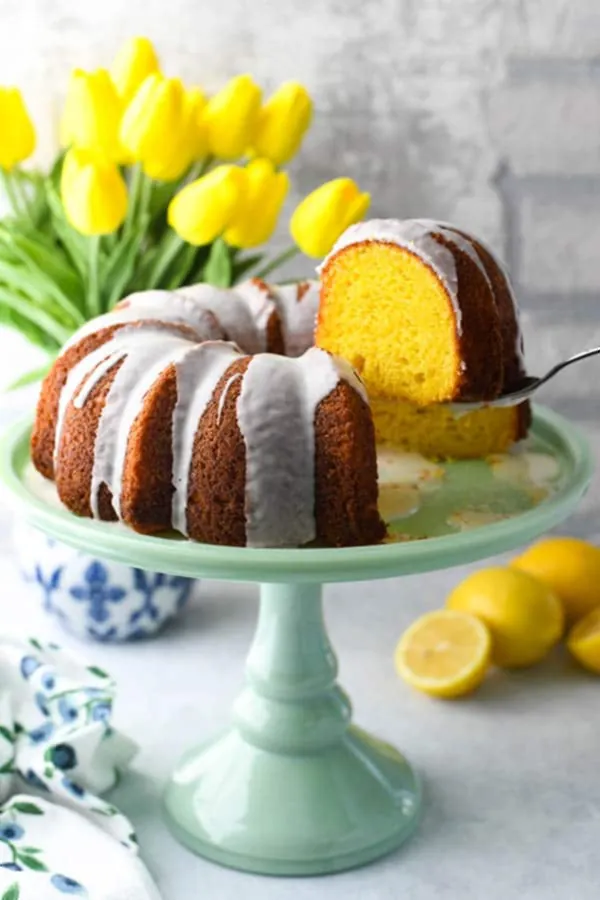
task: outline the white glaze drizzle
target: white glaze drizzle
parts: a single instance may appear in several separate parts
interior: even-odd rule
[[[251,279],[235,286],[235,293],[245,301],[259,334],[262,352],[267,350],[267,336],[268,324],[272,314],[278,310],[273,298],[270,287],[261,281]]]
[[[194,442],[200,421],[212,397],[215,387],[230,365],[243,356],[233,344],[224,342],[207,342],[197,346],[193,346],[190,352],[175,363],[177,382],[177,399],[172,418],[173,454],[172,482],[174,489],[172,501],[172,517],[173,527],[187,535],[187,510],[189,474]]]
[[[482,238],[478,237],[474,239],[487,252],[500,272],[504,279],[506,286],[514,311],[516,324],[515,349],[517,357],[524,371],[525,371],[525,363],[523,337],[520,325],[520,319],[519,304],[506,267],[504,263],[497,255],[490,245],[486,243]],[[443,222],[438,222],[437,225],[444,230],[449,229],[449,236],[451,240],[455,234],[455,227],[449,223]],[[477,255],[475,250],[470,242],[466,242],[473,252]]]
[[[106,373],[109,369],[125,356],[126,352],[125,347],[117,348],[112,341],[103,345],[79,361],[70,371],[60,393],[55,430],[54,457],[54,464],[56,468],[61,460],[59,452],[65,416],[70,403],[74,398],[77,391],[81,387],[82,405],[99,379],[94,379],[92,373],[101,366],[102,374]]]
[[[98,423],[95,444],[90,493],[90,506],[94,516],[99,517],[98,499],[100,486],[105,483],[112,495],[112,504],[117,516],[121,519],[121,496],[128,441],[133,424],[142,410],[146,394],[169,365],[177,363],[197,346],[184,337],[155,328],[143,326],[132,330],[125,337],[127,344],[127,354],[110,387]],[[122,340],[122,332],[118,332],[114,339],[117,344]]]
[[[407,250],[422,259],[438,277],[448,294],[453,310],[458,334],[462,334],[462,314],[458,300],[458,284],[456,268],[452,252],[445,246],[434,239],[431,228],[420,220],[373,219],[350,226],[340,237],[328,255],[318,268],[318,272],[322,272],[332,257],[340,251],[351,245],[367,242],[378,242],[394,244]]]
[[[271,288],[277,307],[280,318],[286,356],[299,357],[308,349],[314,345],[314,335],[320,297],[320,282],[312,281],[275,286]]]
[[[151,290],[132,294],[122,300],[113,311],[92,319],[79,329],[62,348],[61,354],[86,337],[104,328],[116,325],[151,320],[186,325],[195,330],[201,340],[221,340],[224,336],[224,332],[208,309],[183,293],[158,290]]]
[[[300,546],[313,540],[316,535],[314,504],[315,417],[318,406],[346,375],[347,370],[338,365],[338,360],[322,350],[313,347],[297,360],[265,353],[254,357],[247,368],[237,403],[238,423],[246,446],[246,534],[248,546]],[[351,375],[351,384],[358,390],[356,380]]]
[[[253,354],[260,352],[262,348],[260,334],[245,300],[232,289],[220,289],[204,283],[200,283],[179,289],[177,293],[190,299],[201,308],[214,314],[220,323],[228,339],[238,344],[245,352]]]
[[[225,331],[248,350],[260,344],[260,328],[255,325],[246,301],[235,293],[197,284],[181,293],[153,291],[133,296],[111,313],[92,321],[71,340],[71,345],[100,328],[117,323],[124,325],[107,342],[83,358],[69,373],[59,399],[55,453],[56,460],[65,416],[70,403],[81,409],[95,388],[117,363],[122,363],[110,386],[97,425],[90,495],[92,515],[99,518],[98,496],[102,483],[108,486],[116,514],[121,519],[121,495],[129,435],[151,387],[170,364],[175,366],[178,396],[173,415],[173,526],[186,534],[190,465],[197,426],[218,382],[231,363],[242,355],[234,345],[222,341],[198,343],[164,324],[170,322],[191,325],[201,341],[202,328],[216,329],[212,311]],[[315,538],[314,501],[314,419],[319,404],[343,378],[367,401],[365,388],[348,363],[314,347],[297,360],[267,353],[254,356],[245,374],[231,377],[219,397],[219,418],[229,389],[238,376],[244,379],[236,407],[238,423],[246,445],[247,502],[246,507],[247,544],[257,546],[296,546]],[[275,301],[290,348],[300,351],[303,341],[312,341],[312,326],[318,302],[318,285],[313,285],[298,302],[299,284],[283,288],[283,301],[277,292]],[[296,338],[295,327],[306,329]],[[290,513],[283,515],[284,504]]]
[[[235,382],[243,378],[243,373],[237,372],[230,377],[225,384],[219,398],[217,413],[217,423],[220,425],[222,415],[225,403],[230,389]]]

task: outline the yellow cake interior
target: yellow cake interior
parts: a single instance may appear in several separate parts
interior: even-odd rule
[[[370,396],[402,397],[418,405],[426,405],[455,397],[461,370],[454,313],[447,292],[436,275],[420,259],[404,248],[383,243],[366,243],[349,247],[333,260],[324,276],[321,311],[315,341],[321,347],[348,360],[360,374]],[[335,277],[335,290],[328,290],[328,281]]]

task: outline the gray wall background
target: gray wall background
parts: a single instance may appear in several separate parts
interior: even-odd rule
[[[561,355],[600,339],[600,4],[599,0],[210,0],[0,0],[0,80],[22,84],[40,125],[40,155],[48,155],[55,139],[55,123],[70,68],[106,65],[123,36],[145,32],[156,42],[166,71],[213,90],[234,74],[250,70],[267,92],[287,77],[303,80],[316,98],[316,120],[302,153],[293,166],[297,194],[303,194],[327,178],[347,173],[373,194],[373,215],[440,217],[457,223],[487,239],[507,261],[522,305],[531,369],[540,368]],[[590,362],[552,387],[552,399],[581,418],[595,417],[598,401],[580,398],[599,375]],[[285,232],[276,239],[283,247]]]

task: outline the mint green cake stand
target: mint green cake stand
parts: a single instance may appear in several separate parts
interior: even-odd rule
[[[246,667],[246,684],[234,707],[230,731],[186,753],[165,790],[166,818],[176,837],[196,853],[229,867],[271,875],[310,875],[336,872],[367,863],[400,846],[415,829],[422,803],[419,779],[401,752],[351,724],[351,702],[336,682],[337,663],[323,623],[322,584],[376,579],[443,568],[479,559],[516,547],[556,525],[572,512],[589,484],[592,466],[586,443],[573,426],[552,412],[537,410],[532,441],[556,458],[561,472],[554,493],[538,505],[509,518],[468,531],[414,541],[348,549],[269,550],[201,545],[173,537],[146,537],[116,525],[77,518],[32,488],[27,475],[30,423],[15,425],[0,444],[0,477],[12,502],[32,525],[70,545],[118,561],[171,574],[261,583],[260,618]],[[457,483],[466,498],[486,492],[482,463],[458,464],[448,483],[456,495]]]

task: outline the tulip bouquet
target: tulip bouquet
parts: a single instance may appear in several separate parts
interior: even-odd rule
[[[35,131],[20,92],[14,88],[0,88],[0,175],[10,210],[0,221],[0,322],[15,327],[52,357],[75,330],[88,319],[112,308],[125,295],[135,290],[172,289],[202,280],[225,288],[243,277],[265,277],[300,251],[317,258],[327,253],[344,228],[363,217],[370,200],[350,178],[339,178],[320,186],[297,205],[289,223],[293,246],[268,260],[263,249],[275,230],[291,182],[284,167],[297,152],[312,120],[312,101],[303,85],[287,82],[263,103],[260,87],[247,75],[236,77],[212,97],[162,74],[152,42],[142,37],[126,42],[109,70],[72,72],[60,129],[61,150],[48,173],[21,167],[35,149]],[[42,373],[39,369],[19,381],[37,379]]]

